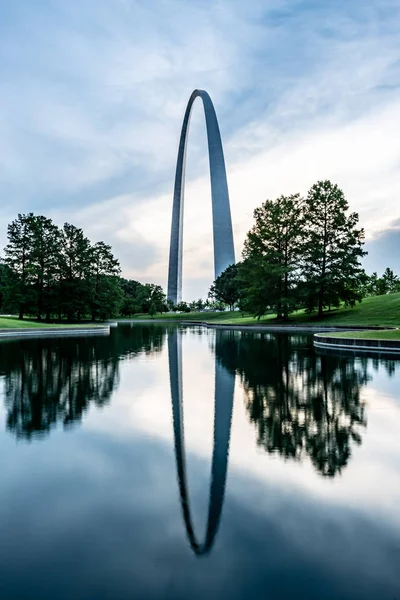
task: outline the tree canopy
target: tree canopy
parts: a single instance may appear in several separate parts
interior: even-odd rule
[[[103,320],[117,315],[130,316],[136,313],[148,313],[153,314],[167,310],[165,294],[160,286],[152,284],[143,284],[121,278],[119,260],[114,256],[111,246],[100,240],[93,244],[85,235],[83,230],[69,223],[60,228],[44,215],[20,214],[9,224],[7,232],[8,238],[0,271],[1,307],[3,311],[18,313],[21,320],[25,315],[34,316],[39,320],[66,319],[70,321],[86,318]]]
[[[343,304],[353,306],[366,295],[368,282],[372,290],[373,280],[369,281],[360,261],[366,253],[363,249],[364,239],[364,230],[358,227],[358,213],[349,213],[349,206],[343,192],[336,184],[327,180],[315,182],[304,199],[298,194],[281,196],[274,200],[268,199],[254,211],[254,223],[245,240],[241,263],[232,266],[217,278],[210,290],[210,295],[219,299],[231,308],[236,304],[244,311],[258,317],[270,312],[276,313],[278,319],[287,320],[292,311],[303,308],[308,312],[316,311],[321,318],[324,310]],[[388,268],[380,283],[380,289],[389,290],[400,289],[396,276]],[[227,294],[231,291],[235,291],[232,297]]]

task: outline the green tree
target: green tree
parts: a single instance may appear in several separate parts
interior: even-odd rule
[[[167,299],[167,305],[168,311],[176,311],[176,307],[174,303],[171,299]]]
[[[217,302],[221,302],[229,306],[230,310],[233,310],[235,305],[238,301],[240,296],[240,283],[238,277],[238,268],[236,264],[232,264],[225,269],[216,279],[212,285],[209,292],[209,297]]]
[[[375,272],[371,274],[373,275],[367,276],[367,277],[365,289],[366,289],[366,295],[369,296],[374,296],[378,295],[377,291],[379,278],[378,277],[377,272]]]
[[[177,311],[182,312],[189,313],[191,309],[190,308],[190,307],[186,302],[182,301],[178,303],[176,307]]]
[[[150,294],[150,306],[158,313],[162,313],[167,311],[167,301],[165,293],[160,285],[150,284],[145,284],[149,286]]]
[[[57,285],[59,261],[60,235],[59,230],[52,220],[40,215],[36,216],[32,215],[29,220],[33,238],[30,266],[36,300],[36,307],[37,319],[41,320],[43,313],[47,314],[45,319],[50,320],[50,313],[55,311],[57,294]]]
[[[76,317],[79,321],[81,316],[87,313],[89,309],[90,297],[90,270],[92,257],[91,252],[91,245],[89,240],[84,234],[82,229],[78,228],[71,224],[65,223],[61,231],[60,236],[59,270],[58,293],[58,307],[59,319],[64,313],[69,321]]]
[[[302,213],[303,199],[297,194],[287,196],[282,196],[275,200],[268,200],[260,207],[254,211],[255,224],[247,236],[244,247],[243,256],[243,264],[239,269],[239,279],[241,283],[244,300],[240,306],[259,317],[272,308],[276,311],[278,318],[287,319],[289,314],[296,307],[297,297],[297,288],[299,277],[299,265],[301,254],[302,229],[303,225]]]
[[[382,276],[381,281],[381,289],[382,289],[381,293],[394,293],[400,291],[400,281],[398,277],[394,273],[392,269],[386,267],[386,269]]]
[[[341,189],[336,185],[327,180],[318,182],[311,187],[304,205],[304,235],[302,272],[306,306],[310,311],[318,308],[318,315],[322,316],[324,307],[337,306],[342,302],[351,306],[362,299],[360,290],[362,284],[363,270],[359,261],[366,253],[362,248],[364,241],[364,229],[356,229],[359,218],[357,213],[347,214],[349,206]]]
[[[143,300],[144,296],[143,285],[137,281],[133,280],[127,280],[121,278],[121,283],[123,294],[123,298],[121,307],[120,311],[122,316],[130,317],[134,314],[143,312]]]
[[[8,225],[7,231],[8,243],[4,250],[5,255],[4,262],[9,269],[5,292],[5,299],[7,303],[12,303],[18,307],[19,319],[23,319],[27,309],[31,309],[32,293],[32,257],[34,245],[33,238],[32,221],[33,213],[27,214],[18,214],[18,217]]]
[[[110,246],[101,241],[92,246],[91,251],[90,274],[91,289],[90,292],[90,309],[93,322],[99,315],[99,313],[106,314],[112,314],[115,308],[115,304],[113,296],[114,290],[107,278],[117,276],[120,272],[120,268],[118,260],[113,255]]]
[[[189,303],[189,307],[191,312],[196,312],[197,310],[197,301],[194,300]]]
[[[167,301],[165,294],[161,286],[153,284],[142,284],[138,281],[121,279],[123,293],[123,297],[121,310],[121,314],[125,316],[129,316],[136,313],[149,313],[150,309],[154,314],[164,312],[168,310],[170,305]]]
[[[97,305],[96,310],[96,317],[103,321],[119,314],[123,301],[123,292],[119,277],[113,276],[101,275],[97,286],[96,297],[96,301]]]
[[[383,273],[382,277],[378,277],[377,272],[372,273],[369,277],[367,275],[366,290],[366,295],[372,296],[383,295],[390,293],[394,293],[400,291],[400,281],[399,279],[390,268],[386,268],[385,272]]]
[[[205,304],[201,298],[195,302],[196,309],[197,311],[201,311],[204,310],[205,306]]]

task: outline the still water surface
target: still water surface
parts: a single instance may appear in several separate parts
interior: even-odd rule
[[[0,598],[6,600],[205,599],[249,599],[400,600],[400,360],[314,351],[311,335],[261,334],[156,325],[120,325],[107,337],[26,340],[0,343]]]

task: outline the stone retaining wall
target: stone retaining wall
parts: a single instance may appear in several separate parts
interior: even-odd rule
[[[381,351],[400,352],[400,340],[378,340],[358,338],[337,338],[324,336],[320,334],[314,334],[314,345],[318,347],[350,349],[359,350],[372,350]]]
[[[62,327],[54,328],[50,327],[46,328],[18,328],[0,329],[0,339],[11,338],[22,338],[45,337],[85,336],[90,335],[109,335],[110,331],[110,325],[98,325],[100,326],[84,327]]]

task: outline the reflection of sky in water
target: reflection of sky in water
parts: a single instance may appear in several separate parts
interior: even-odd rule
[[[188,543],[182,519],[174,458],[167,346],[158,354],[127,357],[119,363],[119,383],[109,404],[100,409],[90,405],[82,423],[64,433],[59,425],[47,437],[31,443],[17,442],[11,432],[5,432],[3,399],[1,405],[0,455],[1,459],[0,500],[0,597],[7,599],[133,598],[341,598],[394,598],[399,595],[398,566],[400,562],[400,425],[399,372],[390,379],[384,367],[376,371],[369,366],[370,381],[361,390],[361,399],[366,401],[367,426],[362,432],[362,444],[352,446],[350,460],[336,478],[323,478],[309,461],[283,460],[277,453],[269,454],[256,445],[256,433],[245,409],[243,388],[237,376],[229,456],[229,469],[221,523],[212,552],[207,557],[195,558]],[[209,332],[201,336],[186,332],[183,341],[183,388],[187,463],[191,508],[199,538],[206,525],[212,447],[215,362],[210,347],[215,333]]]

